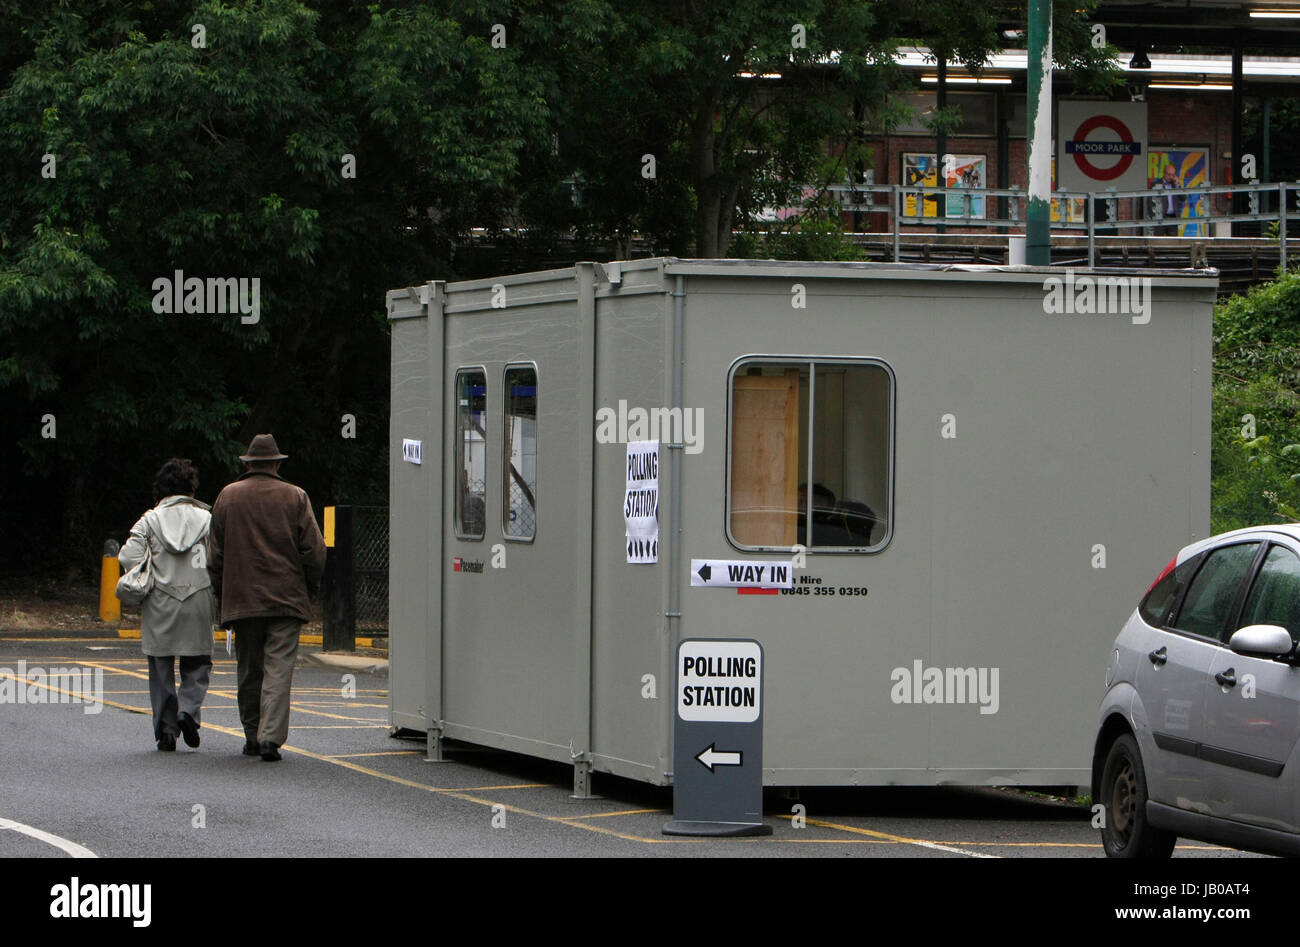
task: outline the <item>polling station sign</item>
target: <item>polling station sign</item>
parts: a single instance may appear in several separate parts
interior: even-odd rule
[[[762,651],[757,642],[744,640],[686,640],[679,645],[677,674],[678,688],[677,714],[680,720],[746,723],[757,720],[761,712]]]
[[[659,493],[658,469],[659,459],[659,441],[635,441],[627,444],[626,488],[624,498],[627,562],[637,564],[657,563],[659,528],[657,516]]]
[[[1056,164],[1057,186],[1065,191],[1101,191],[1111,188],[1121,190],[1146,188],[1147,103],[1081,102],[1059,101],[1057,105],[1057,153]]]
[[[758,641],[750,639],[685,639],[678,644],[675,678],[676,716],[674,730],[673,819],[663,827],[664,834],[692,836],[754,836],[771,834],[773,828],[763,823],[762,752],[764,652]]]

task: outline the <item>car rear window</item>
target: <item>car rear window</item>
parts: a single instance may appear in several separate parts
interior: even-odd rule
[[[1214,639],[1220,638],[1228,620],[1242,583],[1260,547],[1258,541],[1221,547],[1208,553],[1186,593],[1173,626],[1181,631]]]
[[[1195,572],[1203,556],[1199,554],[1188,558],[1171,570],[1150,589],[1139,606],[1139,613],[1145,622],[1154,627],[1161,627],[1170,609],[1176,602],[1179,594]]]

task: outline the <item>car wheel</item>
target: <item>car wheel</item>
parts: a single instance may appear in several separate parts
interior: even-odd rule
[[[1101,830],[1103,847],[1107,856],[1114,858],[1168,858],[1172,853],[1177,835],[1151,825],[1145,812],[1148,798],[1145,774],[1137,743],[1130,733],[1117,738],[1109,749],[1102,775],[1100,803],[1105,807],[1103,825]]]

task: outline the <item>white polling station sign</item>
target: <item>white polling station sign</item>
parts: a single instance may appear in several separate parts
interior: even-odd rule
[[[758,720],[761,708],[762,650],[756,641],[686,640],[678,647],[677,690],[677,713],[681,720],[745,723]],[[741,765],[740,753],[730,758],[731,749],[712,746],[700,750],[714,752],[709,762],[701,761],[711,771],[715,765]]]
[[[636,441],[627,444],[627,473],[624,506],[626,533],[627,562],[645,564],[657,563],[659,532],[657,516],[659,492],[658,473],[659,441]]]
[[[790,561],[771,561],[691,559],[691,587],[743,588],[793,588],[793,567]]]
[[[403,461],[418,465],[422,465],[422,441],[411,439],[403,439],[402,452]]]

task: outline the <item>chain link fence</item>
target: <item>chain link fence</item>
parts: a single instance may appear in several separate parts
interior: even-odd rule
[[[388,507],[354,507],[354,584],[356,627],[387,634],[388,623],[389,525]]]
[[[520,484],[512,479],[510,491],[510,506],[508,514],[509,522],[507,531],[510,536],[534,536],[536,531],[536,513],[533,504]],[[530,489],[535,489],[535,485],[529,484]]]
[[[355,650],[358,629],[362,629],[367,637],[384,636],[388,634],[389,512],[387,507],[340,506],[325,507],[327,552],[322,601],[324,648],[328,650]]]

